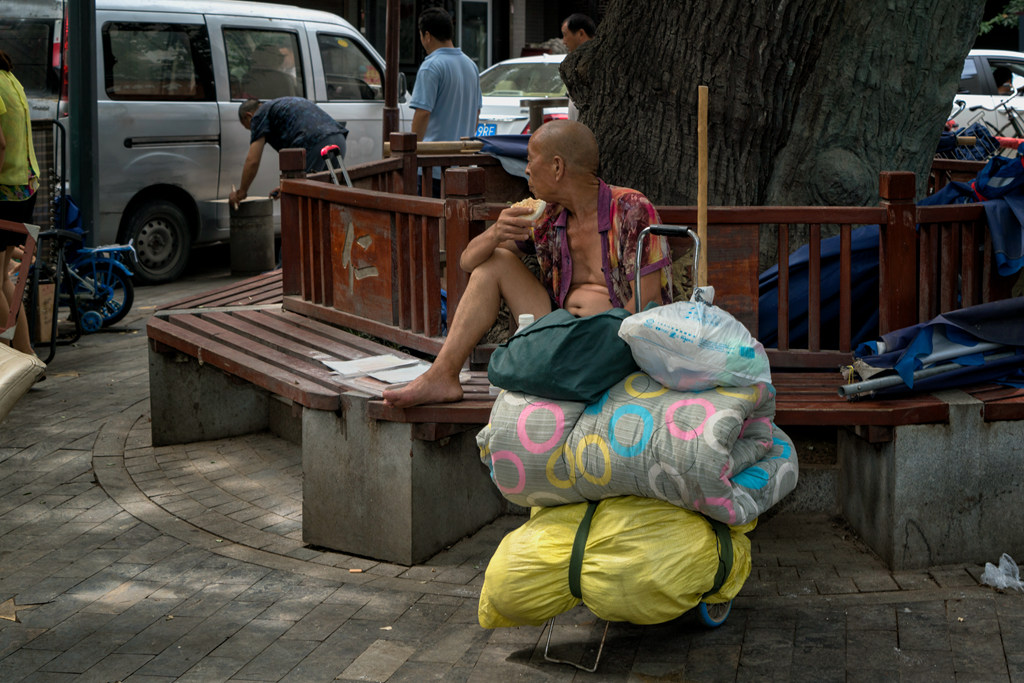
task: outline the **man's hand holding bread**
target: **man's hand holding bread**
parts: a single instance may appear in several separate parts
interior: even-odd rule
[[[495,235],[500,243],[509,240],[522,242],[532,237],[532,229],[542,217],[547,205],[545,201],[532,198],[528,198],[513,204],[502,212],[494,227],[497,229]]]

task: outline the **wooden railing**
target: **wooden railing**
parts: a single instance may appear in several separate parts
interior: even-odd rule
[[[395,134],[390,147],[395,157],[349,169],[357,189],[336,186],[316,179],[286,179],[301,172],[302,164],[287,151],[281,155],[283,173],[282,243],[286,308],[434,355],[442,344],[441,289],[446,291],[448,321],[456,309],[469,277],[456,266],[445,267],[445,255],[457,255],[511,201],[527,195],[526,184],[507,175],[492,157],[478,153],[427,157],[415,155],[415,138]],[[763,241],[773,239],[779,262],[778,346],[768,352],[775,367],[830,368],[849,361],[851,354],[851,236],[856,227],[879,225],[879,331],[883,333],[929,319],[944,311],[1008,296],[1008,286],[995,275],[981,205],[917,207],[914,202],[914,175],[902,172],[880,173],[880,201],[877,207],[708,207],[708,281],[716,287],[716,302],[744,322],[756,336],[758,332],[758,279]],[[810,244],[807,341],[795,349],[790,332],[789,255],[797,232]],[[840,235],[838,330],[827,330],[835,348],[823,348],[820,242],[825,229]],[[443,199],[415,195],[417,168],[427,177],[435,165],[444,169]],[[658,206],[663,223],[695,225],[696,207]]]
[[[496,158],[481,154],[417,155],[414,134],[392,134],[390,158],[348,168],[354,189],[333,184],[327,172],[304,178],[302,150],[282,150],[282,252],[284,293],[289,296],[285,306],[303,314],[428,353],[437,353],[442,342],[441,291],[445,290],[449,313],[453,312],[469,279],[458,267],[446,268],[447,254],[460,254],[471,237],[469,207],[483,200],[485,185],[493,197],[510,201],[522,198],[527,192],[525,181],[506,174]],[[435,166],[443,170],[442,199],[431,197],[432,182],[418,182],[419,177],[430,179]]]

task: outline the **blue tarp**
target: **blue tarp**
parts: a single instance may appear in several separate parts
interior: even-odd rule
[[[1024,298],[1018,297],[960,309],[940,315],[928,322],[894,331],[858,347],[855,356],[864,364],[876,369],[887,369],[899,375],[904,383],[877,391],[875,395],[934,390],[990,381],[1024,387]],[[941,366],[950,370],[925,378],[914,378],[914,372]]]
[[[994,156],[973,181],[967,182],[950,182],[938,192],[919,203],[925,205],[983,202],[989,226],[998,273],[1004,277],[1018,272],[1024,265],[1024,156],[1013,159]]]
[[[498,159],[507,173],[520,177],[526,178],[525,170],[527,155],[527,144],[531,135],[496,135],[492,136],[480,136],[473,138],[484,143],[481,152],[490,154]]]
[[[858,228],[851,231],[852,260],[851,293],[853,343],[870,340],[878,334],[878,248],[879,230],[877,224]],[[833,237],[821,241],[821,314],[822,344],[824,348],[838,348],[839,280],[839,237]],[[797,347],[806,345],[808,324],[809,246],[804,245],[790,255],[789,278],[789,303],[790,343]],[[776,347],[778,342],[778,265],[763,272],[759,279],[759,307],[758,338],[765,347]]]
[[[1002,276],[1011,276],[1024,268],[1024,158],[994,157],[972,182],[951,182],[940,191],[920,201],[918,205],[938,205],[983,201],[993,246],[997,272]],[[878,226],[866,226],[853,230],[852,281],[852,341],[854,345],[871,340],[877,335],[878,245]],[[822,345],[832,348],[838,330],[839,236],[821,241],[821,299]],[[807,344],[808,246],[803,246],[790,257],[790,343],[797,347]],[[758,339],[767,347],[777,346],[778,276],[776,265],[762,273],[759,279],[759,306]]]

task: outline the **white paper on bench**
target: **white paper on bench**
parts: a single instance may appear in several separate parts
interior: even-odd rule
[[[343,378],[349,378],[366,375],[374,372],[399,368],[416,365],[423,362],[415,358],[401,358],[391,354],[370,356],[355,360],[345,361],[326,360],[322,362]]]

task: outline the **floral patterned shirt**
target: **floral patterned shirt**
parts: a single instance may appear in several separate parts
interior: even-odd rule
[[[633,189],[610,186],[600,180],[598,204],[598,231],[605,237],[602,241],[602,267],[610,299],[614,307],[622,307],[632,298],[637,248],[640,232],[649,225],[661,222],[651,202],[641,193]],[[572,261],[566,233],[569,211],[557,205],[549,205],[540,224],[534,228],[532,241],[517,244],[524,253],[536,253],[543,283],[558,306],[563,307],[572,282]],[[670,256],[667,238],[652,236],[645,240],[644,252],[641,263],[641,276],[660,270],[661,302],[665,304],[671,303]]]

